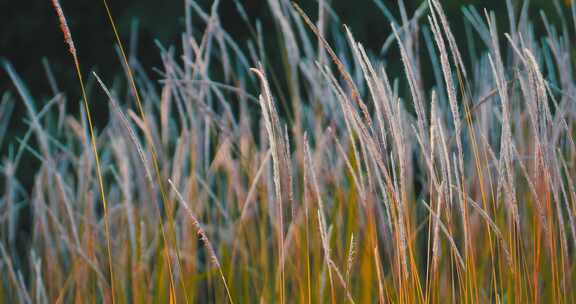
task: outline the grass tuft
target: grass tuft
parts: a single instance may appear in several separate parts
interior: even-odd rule
[[[0,198],[0,302],[45,303],[92,302],[115,303],[253,303],[572,303],[576,301],[576,141],[576,87],[573,50],[576,5],[563,11],[558,3],[559,27],[545,16],[531,21],[527,3],[519,11],[507,0],[509,25],[497,24],[495,14],[469,6],[462,10],[467,23],[465,40],[455,35],[440,1],[428,0],[411,13],[400,0],[397,13],[376,0],[390,33],[379,52],[370,51],[354,38],[353,29],[341,25],[327,1],[319,1],[317,21],[290,0],[267,0],[273,24],[251,23],[240,0],[234,2],[252,37],[239,42],[222,27],[218,0],[207,8],[193,0],[185,1],[185,29],[182,35],[182,49],[158,47],[162,63],[155,81],[146,74],[135,53],[136,39],[125,49],[107,2],[103,0],[128,85],[108,85],[94,72],[86,79],[100,85],[110,114],[102,129],[96,131],[77,49],[59,1],[52,0],[82,90],[81,113],[67,113],[68,98],[60,91],[47,59],[43,63],[53,96],[47,103],[36,100],[9,62],[1,62],[26,109],[28,131],[7,149],[0,168],[5,186]],[[6,145],[8,120],[13,118],[16,98],[5,92],[0,101],[0,145]],[[32,177],[21,159],[25,153],[39,160]],[[399,71],[390,68],[391,50],[397,51]],[[276,29],[275,41],[265,41],[264,31]],[[30,224],[29,235],[19,233],[18,228]],[[22,186],[23,179],[34,180],[29,190]]]

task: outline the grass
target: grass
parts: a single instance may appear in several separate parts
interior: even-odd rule
[[[245,18],[253,37],[248,41],[236,41],[220,26],[217,0],[208,11],[193,1],[186,1],[186,26],[181,50],[159,46],[162,63],[159,82],[152,82],[131,50],[125,49],[106,1],[105,6],[126,76],[127,89],[81,70],[81,45],[76,48],[59,2],[53,1],[83,91],[80,115],[66,113],[66,105],[79,97],[58,92],[50,101],[39,104],[8,62],[3,64],[27,110],[28,131],[1,160],[4,185],[0,203],[0,303],[165,303],[327,303],[571,303],[576,301],[576,191],[573,180],[576,173],[574,56],[571,47],[576,29],[576,7],[558,3],[560,17],[554,26],[543,13],[538,20],[529,20],[528,5],[515,7],[507,0],[509,25],[497,24],[494,13],[466,6],[462,11],[467,23],[467,41],[456,40],[439,0],[427,1],[411,15],[400,0],[398,19],[378,0],[391,31],[381,55],[366,50],[347,27],[342,27],[325,1],[318,1],[320,13],[316,21],[288,0],[268,0],[275,28],[265,29]],[[40,160],[31,189],[23,189],[20,172],[24,152]],[[0,144],[7,144],[3,135],[17,99],[5,93],[0,102]],[[391,76],[383,55],[397,50],[403,71]],[[90,109],[108,107],[110,115],[101,129],[96,129]],[[264,30],[277,30],[277,50],[265,49]],[[57,90],[57,81],[45,61],[49,83]],[[22,235],[17,228],[29,222],[29,235]],[[545,32],[534,32],[533,22],[543,23]],[[434,71],[431,85],[425,78],[425,68]],[[92,97],[94,89],[102,91],[105,99]],[[204,26],[192,27],[191,19],[203,21]],[[242,2],[235,1],[242,17]]]

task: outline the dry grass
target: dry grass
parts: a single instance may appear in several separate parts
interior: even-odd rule
[[[287,0],[268,0],[280,43],[276,51],[265,50],[261,26],[250,24],[252,40],[237,42],[222,27],[217,13],[218,0],[207,12],[192,0],[187,2],[183,50],[161,49],[161,82],[152,84],[131,50],[125,50],[104,0],[129,85],[127,93],[90,74],[109,100],[82,97],[84,107],[80,115],[65,114],[68,101],[45,63],[54,98],[42,104],[35,100],[10,64],[3,64],[27,109],[28,132],[16,143],[17,150],[3,156],[1,170],[5,182],[0,203],[0,302],[47,303],[79,302],[130,303],[182,302],[289,303],[422,303],[572,303],[576,301],[576,144],[576,87],[572,46],[576,16],[563,16],[555,27],[542,14],[545,34],[535,34],[526,6],[514,8],[508,0],[509,27],[498,30],[494,14],[467,7],[463,11],[469,25],[467,44],[456,40],[439,0],[430,0],[410,16],[402,3],[398,20],[379,2],[391,24],[391,38],[386,40],[383,53],[397,47],[403,66],[402,74],[391,76],[381,56],[369,52],[354,38],[351,30],[336,23],[326,1],[318,1],[320,14],[316,22]],[[81,45],[75,46],[59,2],[53,1],[84,92]],[[20,182],[23,152],[41,160],[32,189],[24,190]],[[6,93],[0,103],[0,145],[16,101]],[[95,129],[89,107],[110,107],[109,122],[100,130]],[[435,82],[430,90],[424,89],[423,68],[430,62]],[[15,230],[31,216],[31,234],[24,240]],[[282,62],[281,74],[270,67],[276,59]],[[191,17],[204,22],[204,27],[192,28]],[[471,42],[483,45],[472,52]],[[242,1],[235,1],[243,17]]]

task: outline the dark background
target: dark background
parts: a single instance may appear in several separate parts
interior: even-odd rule
[[[64,44],[62,34],[59,29],[57,18],[51,6],[50,0],[0,0],[0,56],[12,63],[31,90],[35,98],[50,93],[41,61],[44,56],[49,60],[61,89],[71,93],[77,92],[78,88],[71,60]],[[154,43],[155,38],[165,45],[179,45],[179,36],[183,28],[184,0],[108,0],[124,41],[127,43],[132,21],[138,20],[139,26],[139,42],[138,59],[149,69],[160,65],[157,47]],[[84,70],[96,69],[105,79],[119,74],[119,62],[114,49],[114,38],[101,0],[61,0]],[[371,48],[377,49],[390,32],[387,21],[372,0],[332,0],[331,5],[344,23],[351,27],[357,39]],[[504,0],[441,0],[453,24],[461,22],[463,18],[459,8],[463,5],[472,4],[493,9],[505,16]],[[248,33],[236,10],[232,0],[222,0],[219,9],[220,21],[240,42]],[[241,0],[252,20],[260,19],[265,24],[270,22],[270,14],[266,0]],[[4,71],[0,69],[0,93],[14,89]],[[299,2],[313,18],[316,13],[317,0],[300,0]],[[413,11],[421,0],[405,0],[408,11]],[[397,15],[397,0],[382,0]],[[553,1],[532,0],[533,10],[543,7],[543,3],[549,3]],[[200,1],[206,8],[213,1]]]

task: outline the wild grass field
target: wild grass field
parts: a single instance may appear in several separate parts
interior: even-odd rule
[[[576,25],[576,6],[556,1],[555,23],[546,16],[529,14],[530,2],[506,0],[507,12],[489,12],[480,7],[463,6],[460,17],[466,19],[466,39],[457,39],[439,0],[424,1],[416,11],[407,11],[402,0],[387,6],[378,0],[383,24],[393,29],[379,52],[366,50],[330,8],[328,0],[317,0],[319,14],[309,14],[288,0],[268,0],[268,9],[275,23],[271,29],[244,17],[253,38],[240,42],[222,28],[216,2],[208,9],[191,0],[185,2],[182,48],[158,46],[163,65],[155,70],[162,80],[153,82],[126,41],[122,41],[110,9],[104,1],[117,42],[117,55],[109,64],[123,63],[124,80],[112,82],[91,71],[82,60],[82,45],[74,45],[74,33],[58,0],[51,0],[64,36],[61,52],[69,52],[83,96],[66,95],[46,65],[53,98],[41,103],[7,60],[2,65],[19,95],[4,94],[0,104],[0,145],[11,145],[0,166],[3,181],[0,205],[0,303],[576,303],[576,83],[574,76]],[[21,185],[24,154],[39,159],[30,190]],[[18,119],[29,128],[24,136],[7,143],[5,136],[9,119]],[[393,52],[402,72],[390,73],[384,54]],[[27,117],[10,117],[16,102],[25,104]],[[263,37],[265,31],[278,32],[272,53]],[[106,121],[95,121],[94,109],[108,112]],[[241,1],[235,1],[239,14],[247,16]],[[74,104],[81,105],[78,114],[66,110]],[[496,14],[506,15],[507,23],[497,22]],[[23,225],[29,228],[24,238],[18,231]],[[424,74],[434,75],[425,83]]]

